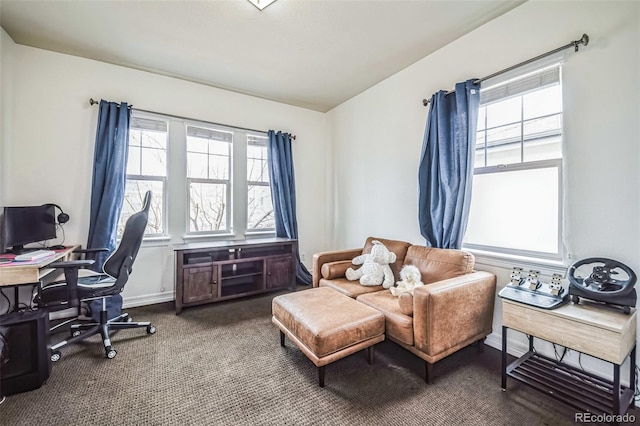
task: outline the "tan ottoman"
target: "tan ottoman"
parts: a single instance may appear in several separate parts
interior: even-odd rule
[[[378,311],[332,289],[324,287],[319,287],[278,296],[272,300],[272,322],[279,327],[281,347],[285,345],[284,340],[285,334],[318,368],[319,386],[324,387],[324,366],[361,350],[367,348],[369,363],[373,363],[373,345],[384,340],[385,322],[383,314]]]

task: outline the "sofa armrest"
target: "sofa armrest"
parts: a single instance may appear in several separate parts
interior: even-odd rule
[[[473,339],[478,339],[491,333],[495,300],[496,278],[493,274],[482,271],[476,271],[471,273],[419,287],[414,290],[414,336],[416,348],[431,356],[436,356],[464,344],[471,344]]]
[[[313,266],[312,281],[313,287],[318,287],[321,276],[321,268],[325,263],[338,261],[351,260],[362,253],[362,248],[358,248],[356,249],[350,249],[317,253],[313,255]]]

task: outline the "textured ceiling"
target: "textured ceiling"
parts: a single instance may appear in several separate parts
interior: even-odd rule
[[[261,12],[246,0],[180,1],[25,1],[0,0],[0,24],[16,43],[88,58],[176,77],[319,111],[327,111],[481,25],[516,7],[525,1],[426,1],[365,1],[279,0]]]

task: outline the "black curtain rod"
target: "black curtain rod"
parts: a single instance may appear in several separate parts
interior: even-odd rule
[[[581,39],[573,41],[565,45],[522,62],[492,74],[479,79],[475,81],[476,83],[481,82],[505,73],[538,60],[569,48],[574,47],[574,51],[578,52],[580,44],[587,46],[589,42],[589,37],[587,34],[583,34]],[[426,106],[430,103],[430,99],[423,99],[423,105]]]
[[[175,115],[139,109],[136,109],[137,111],[167,116],[169,117],[186,120],[199,121],[188,117],[179,116]],[[207,123],[221,126],[226,127],[232,127],[236,129],[244,130],[249,131],[261,133],[267,133],[266,131],[251,129],[242,127],[226,125],[224,124],[211,122],[207,122]],[[90,98],[89,102],[91,106],[99,104],[101,102],[96,101],[92,98]],[[292,140],[296,140],[296,135],[291,135]],[[129,108],[133,108],[132,104]]]

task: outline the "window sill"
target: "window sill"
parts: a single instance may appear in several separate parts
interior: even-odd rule
[[[230,233],[222,233],[220,234],[191,234],[182,236],[183,241],[187,242],[191,241],[195,241],[212,240],[212,241],[224,239],[235,239],[237,235]]]
[[[160,236],[155,236],[143,237],[141,247],[155,247],[168,246],[170,242],[171,237],[167,235],[162,235]],[[117,238],[117,245],[121,244],[121,238]]]
[[[500,253],[472,249],[463,247],[463,250],[470,252],[475,256],[476,264],[504,268],[510,270],[514,267],[521,267],[524,269],[531,269],[543,271],[550,275],[556,273],[564,276],[568,266],[564,261],[530,257]]]
[[[247,231],[244,235],[246,239],[254,238],[275,237],[276,235],[275,230],[272,230],[268,231]]]

